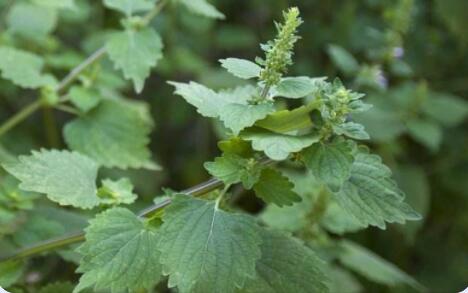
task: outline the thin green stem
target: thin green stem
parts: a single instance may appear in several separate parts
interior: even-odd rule
[[[23,121],[40,108],[42,104],[42,100],[38,99],[25,107],[20,111],[3,123],[0,127],[0,137],[4,135],[7,132]]]
[[[10,261],[22,259],[28,257],[59,248],[65,246],[80,242],[85,239],[84,234],[85,233],[79,232],[72,234],[68,235],[58,238],[51,239],[40,243],[34,246],[20,250],[9,256],[0,259],[0,261]]]
[[[81,242],[85,240],[84,232],[80,231],[69,235],[51,239],[17,251],[9,255],[0,257],[0,262],[13,260],[17,260],[32,256],[73,244]],[[191,196],[199,196],[210,192],[223,186],[223,183],[217,179],[213,178],[209,180],[188,189],[181,191],[181,193]],[[166,207],[171,203],[171,199],[167,199],[162,202],[151,206],[143,210],[139,214],[140,217],[148,217],[154,212]]]
[[[162,0],[150,11],[143,17],[142,22],[144,26],[147,26],[154,17],[156,17],[168,2],[167,0]]]
[[[102,58],[106,52],[106,48],[105,47],[101,47],[92,54],[80,64],[70,71],[69,74],[64,77],[57,87],[57,91],[59,92],[64,90],[65,89],[76,80],[81,73],[90,66]]]

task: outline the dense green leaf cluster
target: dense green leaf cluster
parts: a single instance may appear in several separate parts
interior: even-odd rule
[[[468,115],[467,103],[455,96],[431,89],[426,82],[406,81],[388,90],[387,70],[402,80],[413,75],[412,67],[398,56],[410,27],[413,0],[400,0],[386,6],[381,32],[367,32],[380,41],[357,55],[337,43],[326,46],[326,52],[342,78],[316,77],[317,70],[302,59],[292,66],[300,26],[314,23],[307,18],[304,23],[296,6],[283,12],[283,23],[275,23],[277,36],[260,47],[266,57],[253,60],[229,58],[219,60],[222,69],[212,69],[197,55],[198,43],[216,44],[217,40],[198,40],[173,32],[179,26],[191,32],[206,32],[215,21],[227,17],[206,0],[105,0],[90,4],[86,1],[31,0],[12,3],[6,11],[6,31],[0,35],[0,95],[32,95],[35,100],[0,126],[0,285],[18,293],[21,288],[38,292],[137,292],[173,290],[184,292],[286,292],[359,292],[361,286],[351,271],[370,281],[387,287],[406,286],[422,292],[425,288],[401,269],[355,241],[345,239],[343,235],[360,231],[371,226],[384,230],[395,223],[408,225],[390,229],[414,236],[428,210],[428,182],[421,167],[397,165],[405,144],[389,143],[407,136],[433,153],[443,147],[444,129],[461,124]],[[196,143],[196,151],[190,149],[190,157],[204,152],[207,137],[203,136],[207,123],[212,123],[220,140],[218,156],[206,162],[206,153],[201,162],[211,180],[180,192],[165,189],[156,199],[152,186],[162,187],[163,175],[156,178],[154,172],[162,169],[156,161],[166,162],[165,154],[192,146],[191,137]],[[106,14],[105,29],[69,49],[61,40],[70,34],[60,24],[77,25],[101,13]],[[186,139],[174,145],[153,132],[155,127],[191,124],[186,118],[192,106],[203,118],[194,118]],[[15,132],[24,133],[19,124],[39,110],[43,112],[43,135],[48,143],[31,144],[37,133],[20,141]],[[236,43],[249,43],[248,35],[231,27],[223,31],[233,42],[219,45],[235,49]],[[39,274],[39,281],[35,281],[36,266],[54,266],[67,263],[63,273],[76,283],[55,277],[53,269]],[[184,174],[203,168],[181,156]],[[175,96],[154,89],[167,78]],[[446,21],[451,14],[447,7],[436,0],[436,7]],[[347,9],[352,12],[356,4],[344,4],[339,13],[345,23]],[[153,97],[147,101],[132,100],[129,95],[143,96],[148,90]],[[27,261],[28,256],[44,256],[44,264]],[[458,26],[449,21],[450,30],[457,34]],[[137,213],[146,202],[155,204]],[[151,153],[156,143],[161,153]],[[195,181],[180,177],[178,183]],[[309,26],[303,31],[307,43]],[[67,236],[76,229],[85,232]],[[159,14],[168,7],[170,13]],[[361,62],[363,54],[370,60]],[[168,136],[178,135],[172,129]],[[367,26],[365,18],[360,25]]]

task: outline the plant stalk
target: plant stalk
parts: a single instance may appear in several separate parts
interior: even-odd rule
[[[23,121],[28,117],[35,112],[41,107],[42,103],[43,102],[39,99],[25,107],[20,111],[3,123],[0,127],[0,137],[2,136],[17,125]]]
[[[0,257],[0,262],[19,260],[28,257],[40,254],[45,252],[54,250],[62,247],[81,242],[85,240],[85,235],[83,231],[79,231],[74,233],[56,238],[50,239],[39,243],[32,246],[21,249],[9,255]],[[213,178],[190,188],[182,191],[180,193],[190,196],[199,196],[205,194],[221,187],[224,185],[220,180]],[[143,210],[138,213],[139,217],[146,217],[159,210],[167,206],[171,203],[171,199],[167,199],[162,202],[151,206]]]

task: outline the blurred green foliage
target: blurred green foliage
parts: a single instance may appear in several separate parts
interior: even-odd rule
[[[194,185],[209,177],[202,164],[219,154],[216,143],[222,136],[222,126],[200,117],[192,107],[173,95],[167,80],[194,80],[218,90],[235,85],[239,82],[221,68],[216,60],[230,56],[249,59],[261,54],[258,44],[274,35],[272,24],[288,6],[298,6],[305,22],[298,31],[303,40],[297,43],[291,75],[338,76],[349,88],[366,94],[365,100],[375,106],[369,111],[353,118],[364,124],[372,139],[369,145],[393,171],[410,204],[424,216],[424,220],[404,225],[393,225],[383,232],[374,228],[348,234],[350,238],[401,268],[433,292],[458,292],[468,285],[468,142],[467,129],[468,103],[465,98],[468,94],[468,9],[466,0],[357,0],[353,1],[219,0],[212,3],[226,16],[224,20],[196,16],[183,7],[171,4],[150,23],[161,35],[164,45],[164,57],[147,80],[141,94],[135,94],[132,85],[113,70],[109,59],[89,68],[79,79],[83,87],[99,79],[96,94],[104,96],[125,96],[148,102],[156,127],[151,138],[151,147],[154,158],[162,167],[162,171],[104,169],[99,176],[112,178],[124,175],[130,178],[142,200],[135,204],[135,208],[144,207],[165,185],[177,190]],[[25,1],[0,0],[0,45],[12,46],[42,56],[44,64],[38,64],[38,68],[62,77],[103,44],[104,38],[119,27],[119,13],[105,8],[100,1]],[[70,211],[61,212],[36,199],[37,211],[29,212],[37,195],[14,190],[14,178],[3,173],[0,194],[0,235],[13,235],[15,245],[27,245],[84,226],[82,219]],[[62,148],[65,144],[59,129],[70,118],[70,114],[44,109],[1,137],[0,157],[3,161],[41,147]],[[373,260],[359,254],[361,250],[344,241],[340,249],[350,249],[354,252],[338,260],[353,269],[353,256],[362,260],[361,274],[351,275],[341,269],[333,270],[336,292],[406,292],[409,288],[376,285]],[[32,290],[50,282],[77,279],[74,274],[76,257],[71,250],[61,250],[60,254],[70,262],[54,258],[40,258],[27,266],[25,290]],[[4,121],[34,99],[38,93],[31,90],[21,90],[5,79],[0,79],[0,121]],[[239,195],[238,206],[261,215],[268,222],[278,221],[290,229],[302,220],[289,218],[282,222],[275,213],[269,221],[261,203],[244,192]],[[86,103],[88,93],[75,86],[72,97],[80,109],[94,106]],[[19,275],[14,269],[0,266],[0,283],[8,285]],[[332,231],[336,235],[355,230],[350,222],[342,230]],[[0,249],[4,253],[12,248],[0,239]],[[378,283],[391,283],[404,276],[397,275]],[[340,212],[330,205],[325,215]],[[57,224],[60,218],[67,218],[63,225]],[[16,61],[20,67],[23,56]],[[326,215],[323,225],[327,226]]]

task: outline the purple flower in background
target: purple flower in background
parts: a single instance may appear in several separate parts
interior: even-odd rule
[[[393,50],[393,56],[398,59],[403,57],[405,52],[404,49],[405,48],[399,47],[394,47]]]
[[[387,77],[386,77],[384,72],[380,69],[379,68],[376,72],[376,81],[379,86],[384,89],[387,89],[388,85],[388,81]]]

